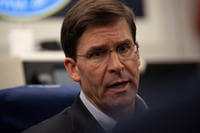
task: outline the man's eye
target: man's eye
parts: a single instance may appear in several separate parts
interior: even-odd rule
[[[94,52],[93,52],[89,54],[88,53],[88,58],[96,58],[101,57],[105,55],[106,51],[96,51]]]
[[[128,51],[130,49],[130,45],[128,44],[124,44],[119,46],[118,46],[117,50],[119,53],[123,53]]]

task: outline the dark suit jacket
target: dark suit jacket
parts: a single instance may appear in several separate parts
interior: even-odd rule
[[[88,110],[82,102],[79,96],[78,96],[72,106],[67,108],[62,112],[57,115],[30,128],[24,131],[23,133],[105,133],[105,131],[96,120]],[[142,113],[142,114],[148,111],[147,105],[145,103],[142,98],[140,98],[137,94],[135,106],[136,110],[135,109],[134,117],[136,114],[136,116]]]
[[[104,130],[99,124],[96,120],[90,113],[84,105],[79,97],[79,95],[71,107],[69,107],[62,112],[51,118],[36,125],[24,131],[23,133],[102,133],[106,132]]]

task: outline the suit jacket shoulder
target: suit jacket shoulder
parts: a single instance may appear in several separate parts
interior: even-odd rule
[[[66,133],[103,133],[104,131],[103,129],[96,120],[90,113],[84,105],[78,96],[74,103],[69,107],[65,109],[65,110],[51,118],[40,123],[24,131],[23,133]]]

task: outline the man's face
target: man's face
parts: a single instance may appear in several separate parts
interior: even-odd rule
[[[86,96],[89,100],[91,102],[98,108],[102,110],[109,109],[114,109],[132,105],[134,104],[134,100],[136,96],[136,93],[138,89],[139,79],[139,71],[138,69],[140,64],[139,57],[139,53],[133,52],[129,58],[122,60],[118,57],[117,53],[113,51],[107,59],[97,63],[91,62],[91,60],[87,58],[77,56],[77,61],[75,65],[77,71],[74,72],[79,76],[73,80],[80,82],[82,90]],[[134,42],[128,25],[125,19],[119,19],[119,20],[109,24],[102,26],[93,26],[95,25],[88,26],[86,30],[81,37],[77,49],[77,55],[85,55],[90,52],[97,49],[104,49],[113,50],[120,45],[123,45],[123,43],[128,42],[134,45]]]

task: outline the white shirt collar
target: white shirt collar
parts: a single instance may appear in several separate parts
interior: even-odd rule
[[[81,99],[83,103],[89,111],[94,117],[98,122],[104,129],[106,131],[108,131],[112,129],[117,123],[116,121],[104,113],[98,109],[87,99],[82,91],[81,91],[80,95],[80,99]]]

